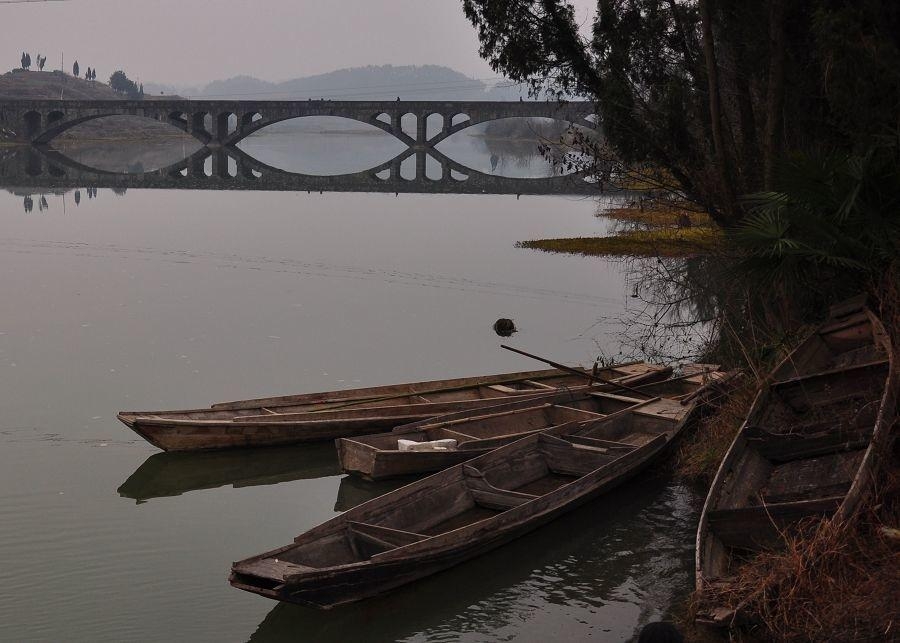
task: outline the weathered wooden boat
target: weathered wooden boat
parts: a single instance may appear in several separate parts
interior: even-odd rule
[[[588,421],[638,405],[653,397],[676,397],[690,395],[704,385],[721,377],[721,371],[676,378],[642,387],[629,387],[623,395],[606,392],[586,391],[558,395],[555,399],[527,400],[474,411],[460,412],[396,427],[392,432],[342,438],[336,441],[341,470],[371,480],[378,480],[407,475],[430,473],[476,457],[493,449],[555,425],[576,421]]]
[[[887,452],[897,407],[898,383],[897,365],[893,362],[890,341],[878,317],[859,300],[833,308],[831,318],[814,333],[775,370],[774,382],[760,392],[718,470],[704,506],[698,529],[696,552],[696,581],[699,599],[698,621],[722,626],[741,618],[741,605],[727,604],[718,598],[726,594],[735,573],[742,565],[751,564],[756,552],[782,548],[785,534],[790,534],[805,518],[822,517],[843,521],[854,513],[872,480],[881,457]]]
[[[655,398],[644,404],[585,424],[568,423],[531,435],[369,501],[298,536],[291,544],[232,564],[231,585],[277,600],[327,608],[371,597],[448,568],[493,549],[598,496],[642,471],[671,444],[683,428],[693,405]]]
[[[487,407],[512,399],[538,398],[562,390],[582,388],[589,383],[589,371],[580,368],[573,373],[552,369],[543,370],[343,391],[243,401],[217,405],[210,408],[175,411],[121,412],[117,418],[148,441],[166,451],[183,451],[283,445],[322,440],[368,433],[458,410]],[[596,374],[598,379],[630,385],[663,379],[671,373],[669,368],[637,362],[600,369]],[[610,386],[600,383],[593,386],[601,390]]]
[[[534,400],[496,406],[470,413],[438,417],[406,427],[399,427],[392,432],[337,439],[336,444],[341,469],[345,472],[373,480],[438,471],[481,455],[497,447],[517,440],[531,433],[543,431],[554,425],[582,421],[590,421],[638,404],[645,400],[598,392],[588,392],[573,395],[559,396],[565,399],[544,401],[536,405]],[[428,450],[412,450],[420,446]]]

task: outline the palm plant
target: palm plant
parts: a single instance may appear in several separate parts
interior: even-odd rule
[[[881,273],[897,253],[900,236],[900,158],[896,141],[870,149],[863,155],[838,154],[796,157],[782,164],[778,170],[775,191],[750,195],[743,200],[749,214],[729,233],[740,258],[736,266],[739,277],[747,281],[782,313],[802,318],[836,298],[865,289],[870,280]]]

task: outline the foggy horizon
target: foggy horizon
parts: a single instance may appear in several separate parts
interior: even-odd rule
[[[152,4],[124,0],[69,0],[0,5],[0,70],[16,69],[22,51],[46,55],[48,72],[59,68],[64,54],[63,71],[69,72],[76,59],[82,69],[97,68],[98,78],[105,81],[114,70],[121,69],[131,78],[146,83],[194,87],[240,75],[276,82],[368,65],[442,65],[476,79],[492,79],[500,77],[478,54],[477,32],[464,17],[461,0],[343,0],[339,3],[316,0],[265,0],[257,2],[246,0],[155,0]],[[580,15],[586,15],[590,2],[579,0]]]

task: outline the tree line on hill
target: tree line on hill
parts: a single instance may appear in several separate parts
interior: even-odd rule
[[[139,84],[128,78],[124,71],[118,69],[110,77],[108,83],[113,90],[134,99],[141,99],[144,95],[143,84]],[[29,71],[34,61],[39,71],[43,71],[47,60],[46,56],[37,53],[35,62],[29,53],[21,52],[20,66],[22,70]],[[84,73],[84,79],[90,81],[96,81],[97,77],[96,68],[87,67]],[[76,60],[73,64],[72,75],[77,78],[81,76],[80,63]]]

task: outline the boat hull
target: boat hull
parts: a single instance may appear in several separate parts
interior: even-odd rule
[[[493,550],[606,493],[639,474],[668,451],[687,423],[691,411],[675,402],[650,401],[645,413],[626,411],[598,420],[596,425],[611,428],[611,435],[634,441],[625,443],[587,438],[592,428],[575,422],[532,435],[374,499],[297,537],[290,545],[234,563],[229,581],[234,587],[276,600],[326,609],[372,597],[445,570]],[[376,553],[342,549],[340,555],[334,547],[358,527],[381,530],[385,538],[401,536],[400,542],[385,543]],[[522,491],[501,489],[488,482],[508,475],[510,485]],[[552,463],[550,474],[530,474],[543,458]],[[552,476],[572,476],[572,482],[558,481]],[[657,428],[655,435],[646,434],[651,425]],[[426,516],[427,512],[438,512],[440,516]],[[456,495],[459,488],[470,490]],[[626,450],[611,454],[618,447]]]

